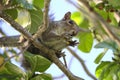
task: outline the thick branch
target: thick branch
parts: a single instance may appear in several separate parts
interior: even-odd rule
[[[51,61],[52,61],[66,74],[70,80],[84,80],[82,79],[77,77],[72,74],[64,65],[57,57],[55,54],[56,53],[52,50],[47,48],[39,43],[39,41],[33,39],[32,35],[28,32],[27,31],[26,29],[25,29],[20,25],[8,16],[4,13],[3,14],[1,10],[0,12],[0,17],[7,21],[7,22],[11,24],[11,26],[21,33],[26,39],[32,42],[32,44],[33,44],[43,52],[44,52],[44,54],[48,55],[49,59],[51,59]]]
[[[22,34],[24,35],[22,36],[26,35],[25,36],[29,41],[31,39],[32,35],[31,34],[26,31],[28,30],[26,30],[19,24],[13,20],[11,18],[1,11],[0,12],[0,17],[2,18],[12,25],[12,27],[13,27]]]
[[[93,80],[97,80],[95,76],[91,74],[84,62],[84,60],[75,53],[72,49],[68,47],[68,49],[67,47],[68,51],[70,51],[73,56],[80,62],[83,68],[87,75],[93,79]]]

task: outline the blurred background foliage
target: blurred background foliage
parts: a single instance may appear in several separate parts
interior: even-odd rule
[[[98,64],[95,74],[98,79],[99,80],[120,80],[120,49],[118,45],[119,44],[116,44],[114,40],[111,40],[104,30],[100,27],[103,25],[96,25],[96,23],[91,23],[87,17],[79,11],[77,11],[72,13],[72,17],[71,17],[79,26],[81,28],[86,30],[90,30],[89,32],[87,31],[83,31],[78,34],[76,38],[80,41],[79,42],[78,49],[86,54],[86,53],[90,53],[90,52],[93,47],[98,49],[102,48],[103,50],[103,52],[97,52],[93,54],[99,53],[100,54],[96,57],[98,58],[92,57],[95,58],[95,63]],[[32,69],[26,70],[24,70],[17,66],[13,63],[10,60],[6,62],[10,57],[11,55],[15,55],[17,54],[19,50],[16,50],[16,48],[5,48],[3,52],[1,52],[0,59],[0,64],[3,66],[0,66],[0,80],[46,80],[52,80],[52,75],[44,72],[50,67],[51,63],[49,60],[39,55],[34,55],[27,52],[25,52],[25,57],[30,64],[31,68]],[[14,20],[16,21],[25,28],[32,34],[36,32],[37,31],[39,26],[42,24],[43,14],[44,0],[31,0],[33,1],[27,0],[1,0],[0,3],[3,7],[4,5],[3,11],[8,15]],[[113,31],[115,35],[119,38],[120,34],[120,0],[91,0],[89,1],[88,1],[90,6],[110,25],[112,25],[112,27],[110,27],[111,31]],[[101,60],[104,56],[108,50],[112,50],[114,57],[111,57],[113,61],[101,61]],[[18,56],[14,56],[16,62],[17,61],[19,64],[19,58]],[[96,39],[98,44],[97,43],[94,47],[93,44],[93,43]],[[39,72],[40,73],[36,75],[35,72]],[[6,34],[3,34],[1,31],[2,35],[4,35]],[[52,17],[51,15],[50,18]]]

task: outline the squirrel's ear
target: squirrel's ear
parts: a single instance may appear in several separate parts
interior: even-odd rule
[[[65,17],[61,20],[70,20],[71,16],[71,12],[67,12],[64,16]]]

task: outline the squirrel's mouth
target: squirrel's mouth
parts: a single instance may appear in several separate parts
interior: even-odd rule
[[[78,32],[76,31],[72,31],[71,33],[73,33],[69,35],[73,36],[76,36]]]

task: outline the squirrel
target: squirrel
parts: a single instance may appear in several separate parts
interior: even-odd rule
[[[68,47],[69,46],[73,46],[77,44],[77,42],[76,41],[72,41],[72,38],[77,35],[80,30],[80,29],[76,23],[72,20],[70,19],[71,17],[71,12],[67,12],[64,16],[63,19],[62,19],[58,21],[50,21],[49,24],[48,28],[46,29],[38,39],[38,41],[48,48],[52,49],[56,51],[60,51],[64,48]],[[20,36],[9,36],[7,37],[1,37],[0,40],[0,46],[4,46],[11,47],[22,46],[19,44],[21,44],[20,40],[19,42]],[[47,58],[49,59],[47,55],[43,54],[40,50],[33,45],[29,46],[31,47],[28,47],[27,51],[29,51],[29,52],[34,54],[36,53],[42,55],[42,56]],[[59,59],[60,55],[58,54],[56,54]]]

